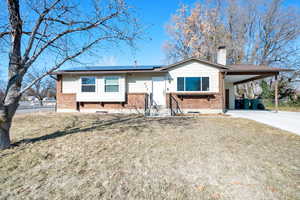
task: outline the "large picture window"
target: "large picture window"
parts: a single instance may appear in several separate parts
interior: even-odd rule
[[[177,91],[209,91],[209,77],[178,77],[177,80]]]
[[[82,77],[81,80],[81,92],[95,92],[96,85],[95,84],[96,80],[95,82],[95,77]]]
[[[105,92],[119,92],[119,77],[113,76],[109,77],[105,77]]]

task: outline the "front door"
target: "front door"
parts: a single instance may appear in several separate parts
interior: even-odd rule
[[[164,106],[166,105],[165,92],[165,78],[163,77],[153,77],[152,80],[152,105],[157,106]]]

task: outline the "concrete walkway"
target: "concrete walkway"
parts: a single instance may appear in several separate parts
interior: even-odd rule
[[[226,113],[234,117],[246,118],[249,119],[272,126],[283,130],[289,131],[298,135],[300,135],[300,112],[290,112],[280,111],[277,113],[273,111],[261,111],[241,110],[231,110]]]

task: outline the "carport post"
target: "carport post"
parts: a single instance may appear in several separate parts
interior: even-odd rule
[[[278,112],[278,73],[276,73],[275,76],[275,112]]]

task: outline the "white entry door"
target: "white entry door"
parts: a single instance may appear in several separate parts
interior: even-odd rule
[[[165,78],[163,77],[153,77],[152,80],[152,95],[153,105],[164,106],[166,105],[165,92]]]

